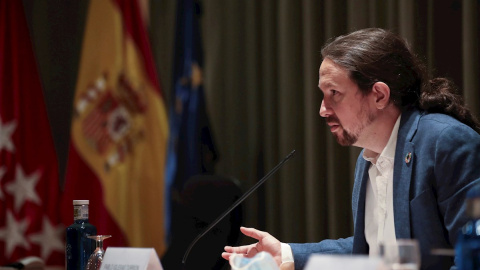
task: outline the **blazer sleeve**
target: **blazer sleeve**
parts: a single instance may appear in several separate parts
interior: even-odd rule
[[[448,231],[448,236],[450,243],[455,244],[459,230],[465,223],[466,219],[464,209],[465,196],[467,191],[473,186],[480,183],[480,135],[464,125],[460,126],[453,126],[447,128],[442,131],[435,145],[435,169],[436,187],[439,209],[443,213],[445,227]]]
[[[351,254],[353,245],[353,237],[349,237],[335,240],[328,239],[317,243],[307,243],[303,244],[293,243],[289,243],[293,253],[294,258],[295,270],[299,270],[304,268],[307,262],[310,255],[315,253],[330,254]]]

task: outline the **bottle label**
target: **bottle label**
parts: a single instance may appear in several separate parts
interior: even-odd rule
[[[81,220],[88,219],[88,205],[78,205],[74,206],[74,220]]]

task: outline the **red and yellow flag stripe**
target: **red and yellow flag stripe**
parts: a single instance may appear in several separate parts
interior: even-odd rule
[[[90,2],[74,102],[74,113],[71,132],[71,151],[67,169],[67,177],[65,191],[66,204],[73,199],[90,199],[91,224],[97,225],[98,234],[112,234],[110,245],[128,245],[138,247],[155,247],[159,255],[165,250],[164,235],[164,169],[168,131],[168,123],[165,105],[157,78],[145,27],[141,18],[137,1],[117,0],[96,0]],[[124,243],[114,241],[115,237],[124,238]],[[111,229],[123,235],[116,236]]]

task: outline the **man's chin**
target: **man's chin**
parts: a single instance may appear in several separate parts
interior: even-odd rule
[[[347,141],[337,138],[336,138],[337,143],[342,146],[350,146],[353,144],[349,144]]]
[[[352,146],[357,140],[357,138],[343,134],[341,134],[333,133],[334,136],[338,144],[339,144],[342,146]]]

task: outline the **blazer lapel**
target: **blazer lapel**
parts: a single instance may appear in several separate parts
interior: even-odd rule
[[[397,139],[394,164],[393,187],[393,201],[394,215],[395,233],[397,239],[404,238],[411,238],[410,221],[410,185],[412,177],[412,169],[416,161],[415,150],[414,144],[411,141],[416,132],[418,123],[420,116],[420,112],[416,111],[407,111],[403,113]]]
[[[354,229],[353,254],[363,254],[368,253],[368,246],[366,242],[364,231],[365,231],[365,210],[366,190],[366,186],[368,179],[368,173],[369,163],[363,160],[358,164],[359,168],[357,168],[355,179],[362,179],[359,181],[355,181],[352,197],[352,201],[354,212]],[[362,152],[360,155],[363,155],[363,150]]]

